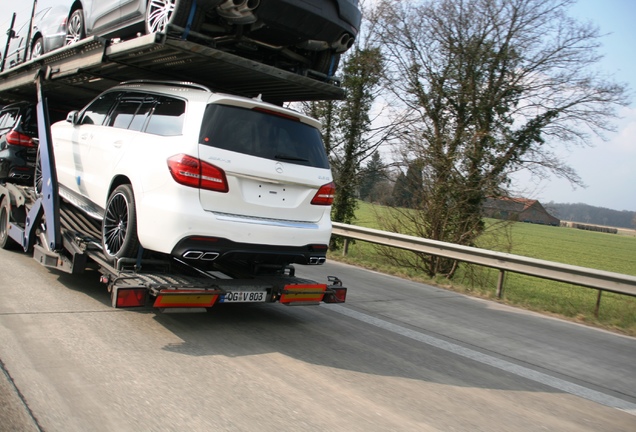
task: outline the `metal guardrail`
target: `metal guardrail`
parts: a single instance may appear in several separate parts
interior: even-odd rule
[[[636,276],[627,275],[526,257],[517,255],[464,246],[368,228],[334,222],[332,234],[350,239],[354,239],[426,254],[449,258],[464,262],[495,268],[500,270],[497,294],[500,298],[503,287],[504,272],[508,271],[596,289],[636,297]]]

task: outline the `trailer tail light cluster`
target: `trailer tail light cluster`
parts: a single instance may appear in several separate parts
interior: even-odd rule
[[[326,293],[323,299],[324,303],[344,303],[346,300],[347,288],[343,287],[330,287]]]
[[[125,288],[119,287],[114,293],[115,297],[114,302],[116,308],[137,307],[144,306],[146,302],[147,289],[138,287],[134,288]]]
[[[317,304],[323,300],[327,286],[326,284],[291,284],[285,286],[282,294],[279,300],[281,304],[291,305],[293,304],[298,305]]]
[[[323,205],[327,206],[332,205],[333,201],[334,201],[336,189],[335,188],[335,183],[331,182],[320,187],[320,188],[314,197],[311,202],[312,205]]]
[[[33,139],[29,136],[13,130],[6,134],[6,142],[11,145],[27,147],[36,147],[36,144]]]
[[[226,175],[222,169],[191,156],[183,154],[179,154],[169,158],[167,162],[171,174],[174,180],[178,183],[186,186],[214,191],[224,193],[229,191]]]
[[[213,306],[216,302],[219,296],[216,291],[210,292],[199,290],[175,289],[164,289],[159,292],[153,305],[153,307],[160,308],[208,308]]]

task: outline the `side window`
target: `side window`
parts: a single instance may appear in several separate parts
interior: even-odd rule
[[[141,100],[137,99],[122,99],[116,105],[111,114],[107,125],[117,128],[127,129],[131,123],[137,111],[141,104]]]
[[[151,111],[155,105],[156,101],[155,97],[131,94],[127,94],[120,98],[110,115],[107,125],[109,126],[137,131],[142,130]]]
[[[100,96],[89,105],[85,109],[79,121],[80,124],[87,124],[102,125],[115,101],[120,94],[119,92],[110,92]]]
[[[158,101],[156,106],[149,119],[145,132],[163,136],[174,136],[181,135],[183,131],[183,125],[185,114],[186,105],[185,101],[178,99],[166,97],[162,97]]]
[[[130,130],[138,131],[142,131],[150,113],[155,105],[156,101],[154,99],[150,99],[141,103],[141,104],[128,128]]]

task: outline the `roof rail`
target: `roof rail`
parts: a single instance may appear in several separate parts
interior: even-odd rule
[[[136,80],[131,80],[122,82],[118,85],[141,84],[151,84],[158,85],[175,86],[188,87],[205,91],[212,93],[211,89],[203,85],[192,82],[184,81],[158,80],[150,80],[138,79]]]

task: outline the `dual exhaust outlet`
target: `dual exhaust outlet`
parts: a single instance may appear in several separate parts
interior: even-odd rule
[[[325,263],[326,262],[326,258],[324,257],[310,257],[308,263],[308,264],[313,265],[320,265]]]
[[[15,179],[27,180],[31,179],[32,176],[29,174],[11,173],[9,175],[10,178]]]
[[[185,259],[191,260],[214,261],[219,256],[219,252],[213,252],[193,251],[187,251],[181,256]]]
[[[218,252],[189,251],[187,251],[181,256],[185,259],[190,260],[213,261],[218,258],[219,254]],[[326,262],[326,257],[309,257],[307,264],[312,265],[320,265]]]
[[[259,6],[261,0],[224,0],[217,8],[217,13],[229,22],[233,24],[250,24],[256,21],[257,17],[253,14],[253,10]]]

